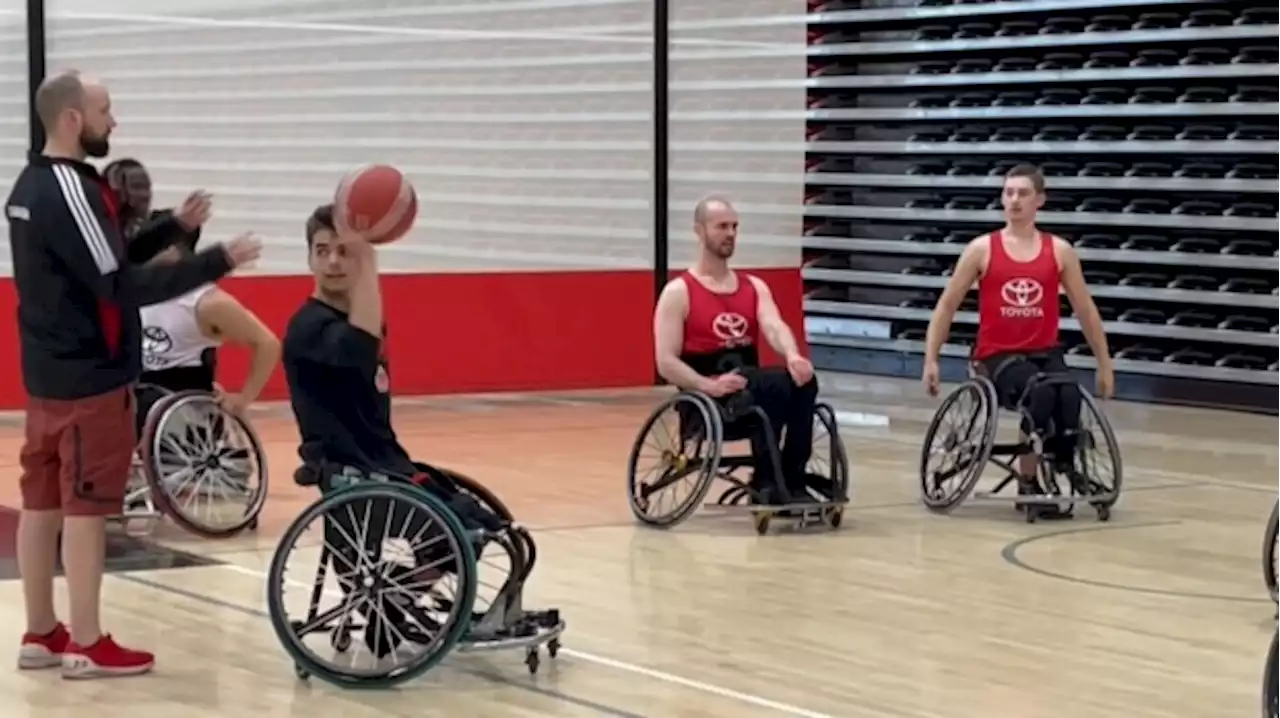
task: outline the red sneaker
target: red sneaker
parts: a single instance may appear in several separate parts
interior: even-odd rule
[[[134,675],[149,672],[154,666],[154,657],[151,653],[131,650],[118,645],[110,635],[104,635],[95,643],[84,648],[70,641],[63,653],[62,666],[62,678],[77,679]]]
[[[19,669],[41,669],[57,667],[62,665],[62,657],[70,643],[70,635],[65,626],[60,621],[52,632],[42,636],[26,632],[22,638],[18,661]]]

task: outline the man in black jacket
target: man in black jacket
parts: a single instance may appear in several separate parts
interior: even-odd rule
[[[36,108],[48,138],[42,154],[31,156],[6,202],[18,309],[22,373],[28,397],[25,438],[20,457],[23,508],[16,542],[25,598],[27,625],[18,663],[23,668],[63,667],[63,676],[71,679],[148,672],[155,661],[151,654],[122,648],[100,630],[99,603],[105,548],[105,517],[120,513],[135,442],[132,385],[141,373],[140,306],[167,300],[223,276],[259,256],[260,242],[247,235],[174,264],[142,267],[128,262],[113,194],[86,158],[106,156],[114,120],[106,87],[73,70],[47,79],[36,93]],[[71,631],[58,621],[53,604],[53,581],[59,530],[71,609]]]

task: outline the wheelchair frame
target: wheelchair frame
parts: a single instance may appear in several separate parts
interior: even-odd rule
[[[1280,660],[1280,631],[1273,633],[1264,668],[1262,693],[1262,707],[1261,714],[1263,718],[1280,718],[1280,677],[1278,673]]]
[[[921,456],[920,479],[922,501],[932,512],[948,514],[971,497],[981,501],[1011,502],[1024,512],[1027,523],[1035,522],[1047,505],[1066,505],[1072,508],[1077,504],[1088,503],[1095,509],[1098,520],[1106,522],[1121,492],[1123,475],[1119,447],[1109,422],[1090,393],[1069,376],[1038,373],[1030,380],[1012,409],[1021,419],[1030,420],[1025,401],[1036,386],[1069,385],[1076,387],[1081,396],[1081,410],[1093,414],[1102,432],[1115,470],[1109,491],[1090,477],[1082,477],[1089,485],[1080,485],[1079,476],[1067,476],[1068,492],[1063,492],[1058,482],[1059,473],[1052,458],[1043,451],[1046,438],[1035,433],[1014,443],[1000,443],[996,441],[1001,406],[994,383],[985,375],[974,371],[971,364],[970,376],[943,400],[928,427]],[[929,471],[930,450],[947,413],[965,393],[977,393],[979,400],[977,409],[968,421],[971,432],[975,421],[983,417],[982,446],[965,461],[957,461],[957,467],[940,479]],[[1038,454],[1038,479],[1042,493],[1005,496],[999,495],[1008,485],[1016,483],[1020,475],[1016,465],[1017,459],[1028,454]],[[988,464],[993,464],[1005,470],[1006,476],[990,491],[974,492]],[[939,499],[933,496],[931,481],[936,485],[963,472],[968,472],[957,490]],[[957,447],[951,445],[955,437],[947,436],[949,454]],[[1077,454],[1094,447],[1076,447]],[[1070,516],[1072,512],[1068,509],[1062,517]]]
[[[844,509],[849,502],[850,483],[847,456],[839,435],[834,411],[827,403],[815,402],[813,417],[828,433],[832,483],[835,493],[831,500],[813,500],[812,491],[808,501],[794,501],[784,482],[777,439],[767,415],[760,407],[753,405],[745,411],[759,421],[769,446],[775,483],[780,495],[789,499],[781,504],[740,503],[753,497],[754,492],[747,483],[733,476],[734,471],[754,466],[755,454],[723,455],[724,442],[748,438],[734,434],[725,439],[726,421],[735,429],[746,416],[728,417],[723,406],[701,391],[681,390],[661,403],[652,413],[639,432],[628,460],[628,502],[634,516],[644,525],[660,528],[670,528],[681,524],[702,505],[717,478],[731,484],[711,506],[717,509],[750,511],[758,535],[767,534],[773,517],[794,518],[800,528],[816,522],[835,530],[841,525]],[[665,470],[664,475],[652,484],[638,486],[637,463],[646,438],[666,411],[673,408],[679,413],[681,404],[691,405],[702,426],[710,427],[709,437],[697,432],[687,436],[686,419],[681,413],[679,455],[664,450],[663,462],[675,471]],[[672,512],[660,518],[651,517],[640,503],[693,473],[700,473],[697,486],[688,498]],[[700,461],[696,460],[705,441],[710,454]],[[692,456],[687,455],[688,442],[694,442],[695,449]]]
[[[112,519],[124,526],[126,533],[146,535],[151,533],[159,520],[165,516],[190,533],[206,538],[230,538],[249,530],[255,530],[268,493],[268,470],[265,455],[257,435],[243,418],[218,410],[224,421],[234,422],[248,438],[258,476],[258,485],[242,520],[228,526],[210,526],[187,514],[167,492],[158,457],[166,421],[180,407],[197,402],[213,402],[213,397],[206,392],[188,390],[175,392],[154,384],[138,384],[137,391],[149,390],[160,394],[147,411],[131,463],[130,478],[126,491],[123,512]],[[205,468],[221,467],[218,452],[199,458]],[[139,531],[130,531],[131,527],[140,524],[144,527]]]
[[[1278,590],[1277,573],[1277,562],[1280,558],[1280,514],[1280,501],[1276,502],[1271,512],[1264,532],[1262,552],[1262,564],[1264,583],[1273,602],[1280,602],[1280,590]]]
[[[424,466],[452,481],[460,492],[470,496],[500,519],[504,525],[503,531],[468,530],[448,504],[407,478],[376,472],[345,471],[348,485],[326,491],[287,528],[272,560],[268,577],[268,609],[276,634],[293,658],[297,677],[304,681],[314,675],[342,687],[388,687],[416,678],[444,659],[449,653],[525,649],[525,664],[532,675],[539,670],[541,646],[545,645],[549,658],[556,658],[566,625],[557,609],[530,611],[524,608],[523,591],[537,560],[537,547],[530,533],[516,523],[509,509],[487,488],[463,474]],[[318,607],[324,593],[325,579],[335,556],[327,541],[322,546],[305,621],[290,620],[285,614],[282,592],[288,557],[309,525],[318,518],[329,522],[332,507],[380,498],[404,502],[440,523],[456,548],[459,595],[455,601],[437,599],[437,605],[448,608],[449,619],[422,658],[404,670],[357,676],[322,666],[301,643],[301,634],[319,631],[329,632],[330,644],[339,654],[351,648],[353,631],[367,627],[369,622],[356,616],[351,591],[344,592],[345,605],[319,616]],[[503,550],[512,564],[506,578],[488,608],[478,614],[473,610],[477,597],[479,553],[491,542]]]

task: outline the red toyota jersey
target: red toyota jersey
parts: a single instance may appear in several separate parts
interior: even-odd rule
[[[738,286],[732,293],[713,292],[687,271],[681,276],[688,290],[689,306],[684,328],[681,354],[694,369],[701,371],[689,358],[694,357],[716,357],[735,352],[741,355],[750,366],[758,363],[759,324],[757,314],[758,293],[748,274],[737,272]]]
[[[979,360],[1004,353],[1035,353],[1049,350],[1058,345],[1060,315],[1059,292],[1060,283],[1053,238],[1050,234],[1041,232],[1040,252],[1029,262],[1017,262],[1006,253],[1001,231],[991,233],[988,268],[979,281],[979,324],[973,358]]]

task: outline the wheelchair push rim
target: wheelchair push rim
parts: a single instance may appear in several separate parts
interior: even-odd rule
[[[191,533],[208,538],[230,538],[255,525],[267,498],[268,473],[264,452],[256,435],[242,417],[224,411],[209,393],[185,390],[167,395],[149,411],[140,447],[142,469],[150,489],[151,499],[164,514]],[[215,506],[219,499],[228,500],[223,506]],[[209,510],[202,513],[199,509],[203,502]]]
[[[981,478],[990,459],[996,435],[996,399],[990,383],[983,380],[970,379],[965,381],[945,398],[932,419],[926,433],[920,461],[920,485],[922,501],[930,510],[940,513],[949,513],[968,498]],[[946,464],[933,470],[931,459],[938,456],[947,457],[958,454],[953,466],[944,471]],[[940,486],[937,477],[945,473],[951,474],[941,481],[958,481],[953,489],[947,491]],[[965,410],[962,400],[972,400],[971,410]],[[942,438],[941,449],[935,450],[935,441]],[[946,423],[951,414],[957,414],[955,421]]]
[[[655,527],[668,528],[683,522],[701,506],[718,473],[723,441],[723,428],[718,410],[708,400],[693,394],[680,392],[658,406],[643,425],[628,458],[628,503],[635,518],[644,524]],[[690,477],[696,482],[685,498],[674,502],[674,507],[665,512],[654,512],[652,497],[665,495],[668,489],[685,484]],[[644,458],[646,449],[656,452],[657,456],[652,468],[644,468],[651,461]],[[649,441],[655,430],[666,432],[666,439]],[[689,431],[685,424],[690,421],[700,422],[701,430]],[[664,420],[670,411],[672,417]]]
[[[417,487],[392,483],[367,483],[333,491],[308,507],[287,529],[273,557],[268,574],[268,611],[274,632],[294,662],[298,677],[314,676],[345,688],[386,688],[417,678],[444,659],[460,642],[471,625],[476,593],[476,563],[469,537],[457,516],[435,497]],[[309,529],[318,522],[321,539],[317,557],[303,557],[316,573],[289,580],[289,558],[300,550],[316,550],[315,542],[299,545]],[[418,550],[438,546],[447,552],[424,565],[418,565]],[[287,601],[286,586],[292,586],[305,601]],[[303,616],[290,616],[289,605],[307,604]],[[384,502],[382,517],[374,516],[374,501]],[[402,660],[405,647],[416,646],[421,650]],[[337,606],[326,610],[318,605],[327,598]],[[394,647],[382,642],[385,635],[397,639]],[[367,551],[371,539],[377,542],[377,554]],[[333,527],[333,542],[329,541],[324,528]],[[374,655],[379,648],[389,648],[384,656]],[[373,638],[368,635],[369,625],[376,625]],[[338,582],[346,577],[348,593]],[[391,618],[392,605],[399,616]],[[397,566],[405,575],[395,576]],[[310,644],[303,638],[316,636]],[[434,526],[433,535],[423,536]]]
[[[1262,559],[1264,581],[1272,601],[1278,601],[1280,594],[1277,584],[1277,576],[1280,571],[1280,529],[1280,502],[1276,503],[1271,511],[1264,533]]]

